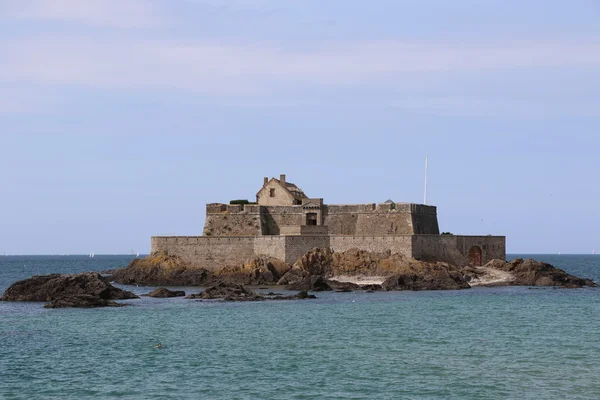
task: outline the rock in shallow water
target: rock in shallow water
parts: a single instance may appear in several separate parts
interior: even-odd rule
[[[88,294],[68,294],[66,295],[62,295],[54,299],[49,303],[44,305],[45,308],[81,308],[104,307],[121,307],[125,304],[120,304],[110,300],[102,299],[96,296]]]
[[[152,254],[144,259],[136,259],[126,268],[113,271],[112,279],[120,283],[177,286],[208,286],[224,280],[246,285],[263,285],[272,284],[287,285],[290,290],[329,290],[344,291],[361,289],[366,290],[452,290],[469,288],[473,285],[497,286],[502,285],[524,285],[574,287],[596,286],[591,280],[577,278],[551,265],[530,260],[516,260],[509,263],[499,260],[494,260],[484,267],[459,267],[445,263],[421,261],[388,252],[376,253],[355,249],[335,253],[330,249],[316,248],[300,257],[292,267],[272,257],[258,256],[248,259],[242,266],[222,268],[213,272],[192,266],[178,257],[161,253]],[[386,283],[382,286],[376,285],[365,286],[360,284],[360,280]],[[358,288],[344,282],[336,282],[338,278],[358,282]]]
[[[302,291],[295,295],[289,296],[283,296],[279,294],[261,294],[246,288],[242,285],[226,281],[222,281],[215,285],[208,288],[204,291],[197,294],[191,294],[185,297],[188,299],[221,299],[227,301],[253,301],[276,300],[286,300],[309,299],[317,298],[313,295],[309,295],[306,291]]]
[[[567,288],[594,287],[598,285],[590,279],[582,278],[572,275],[561,269],[557,268],[550,264],[530,259],[524,260],[519,258],[509,262],[495,259],[491,261],[483,267],[506,272],[510,274],[511,278],[501,284],[506,285],[535,286],[555,286]]]
[[[289,265],[278,259],[269,256],[259,255],[247,259],[242,265],[234,267],[228,267],[222,268],[214,273],[215,279],[226,279],[227,281],[234,282],[246,285],[272,285],[277,283],[281,277],[290,269]]]
[[[158,298],[165,298],[180,297],[185,296],[185,291],[180,290],[178,291],[172,291],[166,288],[158,288],[149,293],[142,295],[144,296]]]
[[[34,276],[30,278],[13,283],[4,293],[0,300],[7,301],[52,301],[62,299],[66,305],[69,301],[77,302],[77,295],[81,301],[85,303],[92,304],[91,297],[98,299],[97,306],[104,306],[100,300],[131,299],[139,298],[135,294],[112,286],[106,279],[98,273],[94,272],[87,272],[78,274],[57,274]]]
[[[123,284],[132,284],[156,286],[205,286],[218,283],[223,280],[246,285],[271,285],[276,284],[280,277],[288,271],[290,266],[279,260],[268,256],[257,256],[249,258],[243,265],[225,267],[211,271],[204,268],[199,268],[177,256],[170,255],[165,253],[154,253],[142,259],[135,259],[125,268],[108,271],[114,281]]]
[[[255,301],[263,299],[261,295],[249,289],[247,289],[242,285],[225,281],[222,281],[213,286],[209,287],[204,291],[197,294],[193,294],[186,296],[186,298],[193,299],[223,299],[231,301]]]
[[[388,291],[393,290],[411,290],[415,291],[424,290],[454,290],[470,288],[470,286],[464,278],[456,269],[446,265],[434,265],[429,268],[422,268],[417,271],[411,270],[391,276],[384,281],[381,285],[383,289]]]
[[[117,269],[110,271],[111,275],[111,279],[118,283],[131,285],[132,284],[155,286],[161,285],[168,286],[198,286],[205,285],[213,279],[213,274],[208,270],[201,268],[195,268],[188,263],[184,261],[179,257],[168,255],[164,253],[154,253],[142,259],[135,259],[125,268]]]
[[[333,290],[328,281],[321,276],[308,276],[302,280],[290,284],[285,288],[289,290],[314,291],[329,291]]]

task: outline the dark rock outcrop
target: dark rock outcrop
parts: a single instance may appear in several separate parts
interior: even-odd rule
[[[185,291],[180,290],[178,291],[172,291],[166,288],[158,288],[147,294],[143,295],[144,296],[158,298],[168,298],[185,296]]]
[[[295,295],[288,296],[284,296],[280,294],[273,293],[265,294],[261,294],[246,288],[242,285],[235,283],[224,281],[218,283],[197,294],[192,294],[185,297],[188,299],[206,299],[210,300],[219,299],[226,301],[253,301],[276,300],[286,300],[309,299],[317,298],[313,295],[309,295],[306,291],[302,291]]]
[[[93,295],[87,294],[65,294],[53,299],[50,303],[44,305],[45,308],[65,308],[69,307],[76,308],[107,307],[119,307],[124,306],[124,304],[120,304],[110,300],[103,299]]]
[[[225,267],[215,272],[214,279],[223,279],[230,282],[234,282],[245,285],[272,285],[277,284],[281,277],[290,270],[290,266],[279,259],[268,256],[260,255],[248,259],[241,266],[231,267]]]
[[[524,260],[519,258],[509,262],[501,260],[492,260],[482,268],[488,268],[509,273],[513,278],[503,283],[505,285],[540,286],[554,286],[567,288],[594,287],[598,285],[590,279],[580,278],[569,274],[563,270],[555,267],[550,264],[530,259]],[[469,270],[467,272],[473,274],[473,271]]]
[[[328,281],[321,276],[317,275],[316,276],[308,276],[300,281],[289,284],[286,289],[290,290],[313,291],[329,291],[333,290]]]
[[[309,295],[307,291],[301,291],[297,294],[292,296],[278,296],[272,299],[276,300],[297,299],[316,299],[316,296],[310,294]]]
[[[379,291],[383,290],[382,286],[378,284],[366,284],[368,285],[363,285],[362,284],[361,289],[367,292],[370,292]]]
[[[360,285],[355,283],[349,282],[342,282],[334,280],[328,280],[327,282],[332,289],[337,292],[350,292],[362,290],[366,290],[370,289],[373,285]]]
[[[280,280],[279,284],[287,284],[289,289],[351,291],[361,289],[374,291],[382,288],[386,290],[439,290],[462,289],[470,287],[460,272],[460,268],[444,263],[431,263],[415,260],[398,254],[382,253],[374,253],[355,249],[351,249],[344,252],[335,253],[328,249],[314,249],[300,258]],[[377,277],[386,281],[381,285],[364,285],[348,282],[339,282],[329,278],[341,277],[339,276],[362,278]],[[331,289],[325,289],[325,284]]]
[[[229,301],[255,301],[264,300],[263,296],[251,290],[246,288],[242,285],[232,282],[222,281],[212,286],[207,288],[203,292],[186,296],[186,298],[199,299],[223,299]]]
[[[294,263],[292,267],[285,273],[277,283],[280,285],[291,285],[300,283],[308,277],[313,276],[321,276],[328,279],[332,274],[331,270],[333,253],[331,249],[327,248],[316,248],[306,253]]]
[[[95,272],[84,273],[67,275],[63,274],[57,274],[34,276],[30,278],[16,282],[6,289],[1,299],[5,301],[52,301],[60,297],[75,295],[89,295],[103,300],[130,299],[138,298],[134,293],[114,287],[110,284],[106,278]]]
[[[422,261],[389,252],[376,253],[355,249],[335,253],[330,248],[315,248],[302,256],[291,266],[277,259],[266,256],[258,256],[248,259],[243,265],[223,268],[214,272],[195,267],[177,257],[161,253],[132,261],[128,267],[113,271],[112,279],[119,283],[164,286],[210,286],[226,281],[242,285],[287,285],[288,289],[319,291],[325,290],[348,291],[361,290],[451,290],[468,288],[472,285],[498,286],[503,285],[526,285],[572,287],[595,286],[591,280],[578,278],[550,265],[532,260],[517,260],[510,262],[494,260],[483,267],[457,267],[447,263]],[[361,281],[383,284],[360,285]]]
[[[176,256],[172,256],[165,253],[155,253],[141,259],[135,259],[125,268],[108,271],[114,281],[123,284],[133,284],[155,286],[206,286],[218,283],[223,280],[245,285],[274,285],[290,269],[289,265],[278,259],[266,256],[256,256],[249,259],[242,265],[233,267],[224,267],[213,272],[203,268],[198,268]]]
[[[213,281],[213,274],[208,270],[201,268],[196,268],[176,256],[171,256],[165,253],[156,253],[140,259],[135,259],[125,268],[118,269],[111,271],[110,279],[118,283],[131,285],[132,284],[155,286],[200,286],[208,284]]]
[[[132,299],[139,298],[135,294],[112,286],[106,278],[95,272],[66,275],[58,274],[36,276],[16,282],[6,290],[0,300],[7,301],[25,301],[52,302],[45,306],[51,308],[74,307],[90,307],[121,306],[110,300],[125,299]]]
[[[375,253],[354,249],[336,253],[328,249],[314,249],[301,257],[279,281],[280,284],[287,284],[289,289],[316,290],[327,290],[325,284],[333,290],[344,291],[361,289],[366,290],[453,290],[471,288],[469,283],[488,286],[511,285],[542,286],[557,286],[567,288],[573,288],[597,285],[589,279],[579,278],[549,264],[532,260],[519,259],[509,262],[494,260],[482,267],[458,267],[447,263],[420,261],[397,254],[383,253]],[[358,283],[357,287],[352,283],[347,283],[343,287],[336,281],[336,277],[369,279],[376,277],[385,279],[381,285],[360,285],[360,279],[354,279]]]
[[[451,270],[447,270],[448,265],[446,264],[431,269],[427,271],[410,272],[397,274],[386,279],[381,285],[383,289],[387,291],[394,290],[411,290],[415,291],[426,290],[454,290],[471,288],[470,286],[460,273]]]
[[[314,276],[310,275],[300,281],[287,285],[285,289],[292,290],[315,291],[325,291],[348,292],[363,290],[381,290],[381,285],[360,285],[355,283],[326,279],[319,275]]]

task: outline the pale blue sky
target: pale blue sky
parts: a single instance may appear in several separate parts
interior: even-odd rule
[[[506,234],[509,252],[587,253],[600,248],[599,178],[600,170],[600,2],[596,0],[552,1],[498,1],[202,0],[0,0],[0,253],[15,254],[148,252],[152,234],[201,235],[205,203],[254,197],[264,177],[284,173],[313,197],[322,197],[330,203],[422,201],[424,158],[430,159],[429,203],[437,205],[441,230],[464,234]]]

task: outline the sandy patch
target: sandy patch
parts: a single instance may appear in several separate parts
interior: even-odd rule
[[[341,275],[334,277],[328,279],[330,280],[340,282],[347,282],[360,285],[381,285],[385,281],[386,277],[382,276],[353,276]]]
[[[468,284],[472,286],[496,285],[500,285],[508,283],[514,280],[514,278],[512,274],[508,272],[494,269],[486,267],[477,267],[477,271],[483,274],[473,279]]]

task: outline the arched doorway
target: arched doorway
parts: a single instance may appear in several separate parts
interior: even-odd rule
[[[483,261],[482,256],[482,252],[481,248],[477,246],[474,246],[470,248],[469,253],[469,265],[472,266],[481,266]]]

